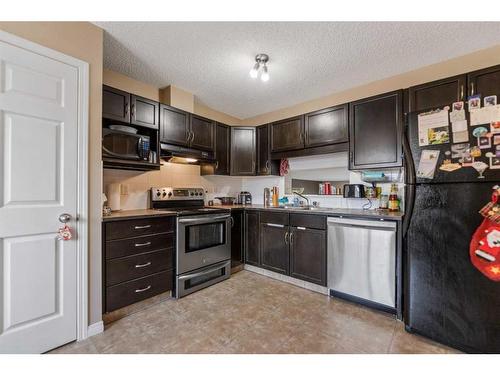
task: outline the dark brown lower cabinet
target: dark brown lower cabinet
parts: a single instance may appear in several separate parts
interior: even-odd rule
[[[288,226],[278,224],[266,223],[262,223],[260,228],[261,236],[261,266],[272,271],[284,274],[289,274],[289,237]]]
[[[291,227],[290,230],[290,276],[321,285],[326,286],[326,231],[314,229]]]
[[[260,237],[259,230],[259,211],[246,211],[244,215],[244,226],[245,224],[244,238],[245,262],[251,265],[260,266],[260,250],[259,241]]]
[[[241,265],[243,262],[243,211],[232,211],[231,214],[231,266],[233,267]]]

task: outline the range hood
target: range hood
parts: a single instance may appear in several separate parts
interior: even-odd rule
[[[160,157],[165,160],[171,162],[175,163],[188,164],[216,164],[215,156],[214,152],[203,151],[184,147],[161,143],[160,145],[161,151]]]

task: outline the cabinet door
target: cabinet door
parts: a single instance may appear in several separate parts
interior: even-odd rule
[[[326,230],[302,229],[292,227],[290,233],[290,276],[324,286],[326,286]]]
[[[232,267],[240,265],[243,261],[243,211],[232,211],[231,214],[231,261]]]
[[[403,121],[402,98],[403,94],[402,90],[388,93],[350,103],[349,124],[349,165],[351,170],[358,170],[376,168],[402,167],[402,125]]]
[[[222,124],[216,123],[215,149],[216,165],[215,170],[215,174],[220,175],[229,175],[230,171],[229,169],[230,151],[229,144],[230,146],[230,127]]]
[[[257,175],[279,175],[279,160],[271,160],[270,133],[270,124],[265,125],[259,126],[256,128],[257,144],[257,169],[256,171]]]
[[[244,235],[245,263],[256,266],[260,266],[260,254],[259,215],[259,211],[246,211],[244,215],[245,215],[244,225],[245,225]]]
[[[283,120],[272,123],[271,128],[271,150],[274,152],[300,149],[304,148],[304,135],[303,116],[300,116]]]
[[[461,75],[415,86],[409,88],[409,112],[421,111],[444,107],[445,105],[450,105],[454,102],[465,100],[466,94],[466,75]]]
[[[247,176],[248,175],[255,175],[256,163],[256,152],[255,131],[255,127],[231,127],[231,161],[230,165],[231,169],[231,175]]]
[[[304,119],[305,139],[305,147],[314,147],[346,142],[348,141],[348,104],[337,106],[306,114]]]
[[[289,238],[288,226],[268,223],[263,223],[260,228],[261,240],[261,263],[262,267],[270,270],[276,272],[288,275],[289,273],[289,245],[288,236]]]
[[[135,125],[143,126],[151,128],[158,129],[159,123],[159,103],[148,99],[133,95],[131,95],[131,123]]]
[[[102,113],[102,117],[108,119],[123,122],[130,123],[130,94],[126,92],[107,86],[103,86],[103,94]]]
[[[188,146],[189,124],[189,114],[181,110],[165,105],[160,105],[160,142],[183,146]]]
[[[191,127],[190,125],[191,134],[190,145],[192,148],[209,151],[214,151],[214,130],[215,122],[211,120],[195,115],[191,115]]]
[[[484,97],[492,95],[497,95],[497,100],[500,100],[500,65],[472,72],[467,75],[468,81],[469,90],[468,91],[469,95],[481,94],[481,100],[483,101]],[[484,106],[482,101],[481,106]]]

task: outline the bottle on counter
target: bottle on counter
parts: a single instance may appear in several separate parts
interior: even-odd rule
[[[393,183],[391,186],[389,198],[388,203],[388,208],[390,212],[395,212],[399,211],[400,201],[398,197],[398,188],[397,184]]]
[[[264,206],[267,207],[271,206],[272,202],[272,200],[271,189],[268,188],[264,188]]]
[[[279,205],[279,188],[276,186],[275,185],[272,189],[272,204],[274,207],[278,207]]]

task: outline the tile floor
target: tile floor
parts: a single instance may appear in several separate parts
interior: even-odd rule
[[[406,333],[402,324],[392,316],[313,292],[248,271],[241,271],[228,280],[178,300],[169,299],[107,325],[105,332],[78,343],[72,343],[55,350],[50,353],[353,353],[458,353],[454,350],[418,336]]]

